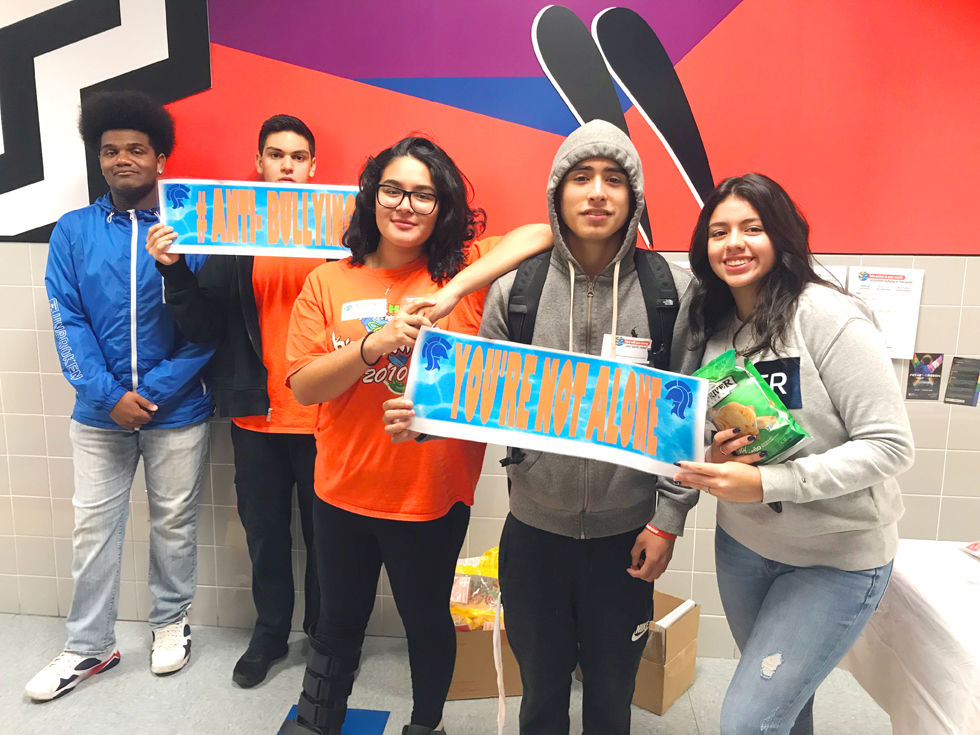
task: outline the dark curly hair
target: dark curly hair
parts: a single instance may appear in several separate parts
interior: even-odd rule
[[[295,116],[284,114],[277,114],[264,121],[260,129],[258,137],[258,151],[260,155],[263,153],[267,137],[271,134],[286,131],[294,132],[304,138],[308,142],[310,155],[315,157],[315,138],[309,127],[301,120]]]
[[[86,147],[97,154],[100,148],[102,135],[105,131],[125,129],[135,130],[146,134],[155,153],[170,156],[175,144],[175,132],[173,118],[165,108],[147,94],[137,91],[117,91],[93,94],[83,101],[79,121],[79,130]]]
[[[486,225],[486,215],[483,209],[468,206],[473,187],[444,150],[427,138],[414,136],[405,138],[368,160],[359,177],[359,190],[355,200],[355,209],[343,238],[343,244],[352,251],[352,264],[363,265],[367,255],[377,250],[380,238],[375,212],[377,191],[383,171],[394,159],[406,156],[414,158],[427,166],[435,187],[438,201],[437,219],[432,234],[423,247],[428,259],[427,266],[431,279],[440,285],[452,278],[464,266],[464,244],[483,233]]]
[[[692,286],[693,292],[689,316],[693,349],[702,349],[708,340],[726,324],[728,315],[735,307],[734,298],[727,284],[713,272],[708,257],[709,222],[719,204],[730,197],[745,201],[756,210],[776,254],[774,266],[763,278],[758,289],[758,301],[740,329],[750,326],[759,339],[743,354],[748,357],[767,349],[774,353],[789,327],[794,314],[796,301],[808,283],[819,283],[841,291],[837,285],[822,278],[815,272],[809,246],[809,225],[797,206],[781,186],[769,177],[755,173],[726,178],[705,200],[693,234],[689,254],[691,268],[697,279]]]

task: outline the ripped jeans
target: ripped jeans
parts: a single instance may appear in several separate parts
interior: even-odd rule
[[[808,735],[813,734],[813,697],[816,690],[858,638],[879,603],[891,575],[892,563],[874,569],[846,571],[824,566],[798,567],[769,560],[751,551],[718,527],[715,536],[716,571],[721,598],[729,626],[742,655],[722,705],[721,735],[741,735],[749,733]]]

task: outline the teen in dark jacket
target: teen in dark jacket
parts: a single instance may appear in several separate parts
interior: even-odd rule
[[[310,271],[322,263],[318,259],[262,256],[211,256],[196,275],[183,257],[167,253],[174,230],[161,226],[152,230],[146,244],[164,278],[166,302],[183,333],[194,342],[216,341],[219,347],[207,370],[220,416],[232,417],[231,433],[235,456],[235,479],[239,514],[245,530],[252,570],[252,592],[258,618],[248,648],[235,665],[233,681],[248,689],[264,680],[272,662],[286,654],[294,604],[291,522],[292,489],[295,484],[302,531],[307,550],[314,548],[312,519],[315,409],[299,405],[285,386],[285,334],[292,305]],[[315,171],[315,139],[301,119],[278,114],[262,123],[255,168],[266,182],[306,183]],[[319,595],[313,552],[306,555],[303,628],[309,634],[319,614]]]

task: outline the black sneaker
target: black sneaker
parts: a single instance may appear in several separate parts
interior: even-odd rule
[[[235,665],[233,673],[233,681],[243,688],[251,688],[262,682],[266,677],[271,664],[275,661],[285,657],[288,652],[288,646],[276,652],[270,652],[248,648]]]
[[[445,730],[439,729],[433,729],[426,726],[412,724],[403,726],[402,735],[446,735]]]

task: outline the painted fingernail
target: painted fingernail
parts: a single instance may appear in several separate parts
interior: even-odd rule
[[[764,458],[769,455],[767,451],[760,451],[759,454],[760,458]]]
[[[741,432],[741,428],[740,427],[736,427],[733,429],[733,433],[736,434]]]
[[[747,438],[748,441],[751,442],[756,440],[756,436],[754,435],[749,435]]]
[[[682,467],[681,463],[678,461],[673,463],[675,466]]]

